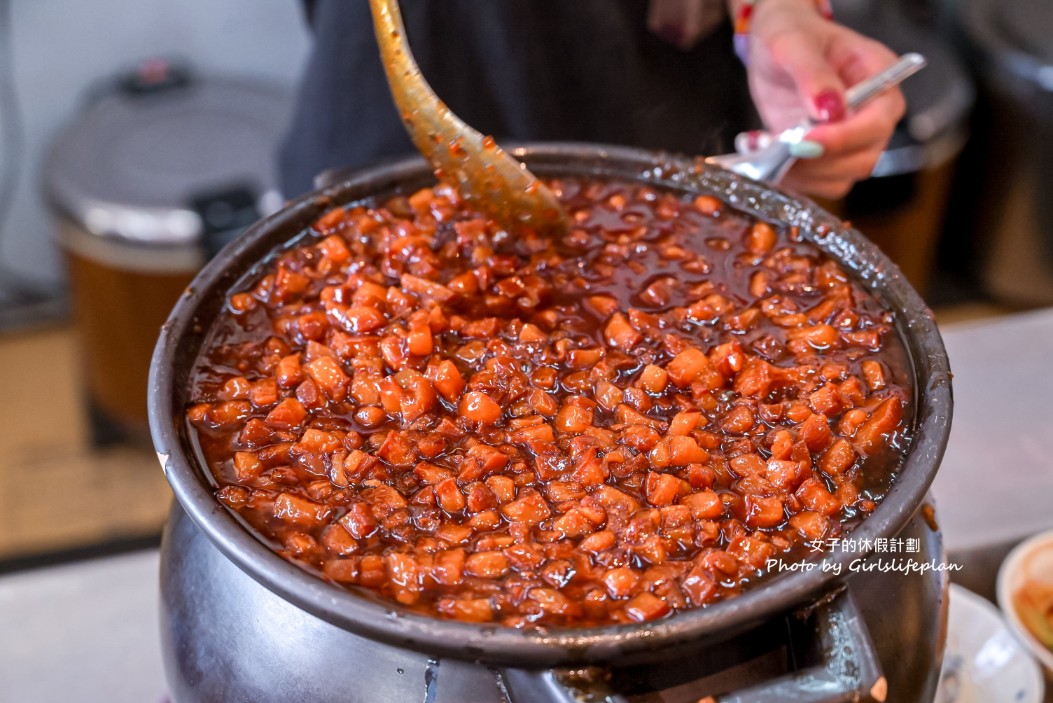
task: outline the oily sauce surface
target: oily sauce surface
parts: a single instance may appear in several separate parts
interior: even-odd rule
[[[570,234],[557,241],[537,235],[510,235],[468,208],[451,188],[441,185],[376,206],[330,210],[293,246],[266,262],[230,296],[197,361],[188,416],[217,485],[216,498],[246,520],[278,553],[338,585],[367,588],[405,606],[434,616],[513,626],[581,626],[647,621],[738,594],[765,573],[768,558],[795,560],[873,510],[889,486],[909,444],[910,370],[890,315],[835,262],[796,235],[747,218],[711,196],[691,198],[639,184],[561,179],[549,181],[575,220]]]

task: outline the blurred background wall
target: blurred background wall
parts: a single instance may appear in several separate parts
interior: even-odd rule
[[[54,229],[39,192],[40,169],[45,148],[58,129],[75,114],[90,87],[100,79],[130,68],[138,61],[155,56],[186,59],[200,72],[263,78],[292,87],[299,76],[309,48],[309,35],[298,1],[283,0],[0,0],[0,15],[5,23],[0,49],[10,59],[21,124],[21,148],[12,150],[7,142],[0,143],[0,159],[18,158],[19,182],[0,237],[0,259],[28,279],[49,288],[63,285],[63,267],[54,244]]]

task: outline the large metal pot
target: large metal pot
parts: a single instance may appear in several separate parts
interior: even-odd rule
[[[419,681],[434,679],[439,660],[444,673],[457,669],[487,675],[488,667],[514,667],[512,676],[498,679],[517,691],[555,686],[552,675],[528,675],[516,685],[516,670],[587,665],[645,664],[718,643],[781,615],[830,598],[842,590],[854,552],[826,553],[823,563],[842,568],[784,573],[736,598],[645,625],[531,632],[434,619],[404,611],[367,593],[353,593],[324,582],[277,556],[217,501],[186,422],[190,371],[211,322],[221,309],[231,286],[330,207],[415,190],[434,180],[429,167],[416,159],[367,171],[295,201],[279,213],[257,224],[206,266],[180,300],[162,330],[153,359],[149,398],[151,427],[157,454],[178,500],[162,551],[162,628],[170,683],[178,700],[333,700],[396,701],[420,699]],[[950,375],[945,351],[930,311],[892,263],[865,238],[813,205],[716,168],[643,150],[583,145],[552,144],[523,147],[514,152],[541,176],[570,175],[642,180],[688,193],[712,193],[756,217],[798,226],[804,235],[845,265],[884,305],[897,313],[898,328],[912,360],[916,391],[914,438],[910,453],[886,499],[852,534],[862,542],[899,534],[917,512],[938,467],[949,433],[951,409]],[[855,673],[864,694],[875,686],[874,670],[851,600],[842,596],[825,608],[827,629],[834,637],[825,662],[831,668]],[[461,694],[446,688],[441,699],[473,701],[481,683],[467,674]],[[378,673],[401,658],[414,686]],[[541,700],[528,694],[512,698],[504,691],[505,700]],[[803,697],[794,700],[858,700],[833,697]],[[254,580],[233,577],[238,568]]]

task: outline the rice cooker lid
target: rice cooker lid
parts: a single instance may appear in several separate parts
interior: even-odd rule
[[[274,154],[291,112],[291,92],[278,86],[240,78],[222,77],[197,77],[164,63],[144,66],[94,97],[53,142],[43,170],[44,187],[52,206],[92,234],[138,244],[166,246],[197,245],[207,231],[241,226],[280,208],[282,200],[278,192]]]

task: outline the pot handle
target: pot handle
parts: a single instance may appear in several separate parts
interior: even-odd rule
[[[789,616],[787,622],[790,629],[803,631],[802,639],[814,648],[812,664],[738,691],[723,693],[701,690],[707,683],[704,678],[676,686],[677,695],[686,700],[697,700],[701,703],[778,703],[791,700],[795,703],[883,703],[887,696],[887,683],[880,666],[872,639],[852,594],[844,589],[810,608]],[[501,672],[515,703],[630,703],[629,697],[612,688],[610,673],[598,666],[579,669],[553,669],[542,671],[507,669]]]

